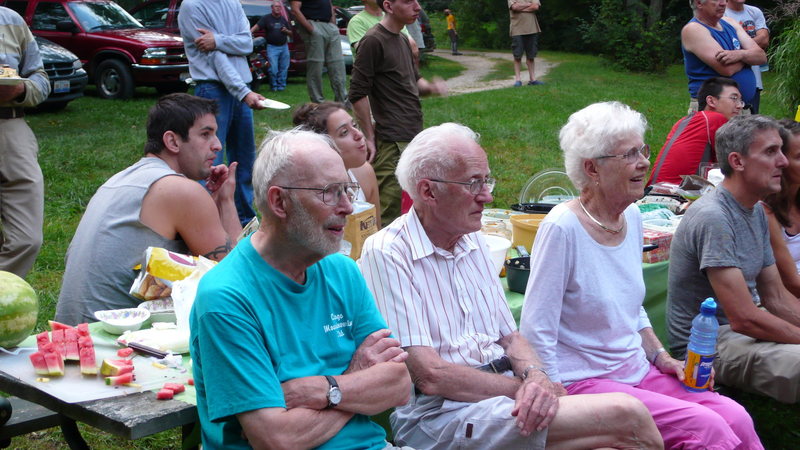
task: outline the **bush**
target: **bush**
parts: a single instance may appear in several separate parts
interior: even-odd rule
[[[509,25],[510,21],[506,0],[455,0],[452,4],[453,11],[458,21],[458,30],[460,45],[467,47],[498,49],[510,49]]]
[[[800,104],[800,18],[795,18],[792,24],[784,29],[779,38],[779,44],[773,47],[770,57],[770,65],[776,72],[774,89],[778,101],[789,117],[794,117],[795,110]]]
[[[775,96],[785,115],[793,118],[800,101],[800,0],[784,0],[778,2],[775,8],[767,12],[767,16],[773,24],[780,25],[779,31],[775,35],[770,44],[769,60],[771,69],[775,71],[774,85]]]
[[[680,48],[679,36],[675,33],[676,25],[675,17],[657,21],[651,28],[646,26],[648,10],[644,4],[635,1],[615,0],[602,0],[598,6],[593,6],[591,10],[592,21],[588,22],[579,19],[578,31],[589,48],[599,54],[616,68],[629,71],[662,73],[671,64],[678,60],[680,56],[678,49]]]

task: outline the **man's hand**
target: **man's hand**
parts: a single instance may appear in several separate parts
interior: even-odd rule
[[[435,95],[446,96],[448,93],[448,87],[446,83],[442,78],[438,77],[434,77],[431,82],[421,77],[417,82],[418,89],[421,95]]]
[[[374,332],[365,338],[354,354],[350,362],[348,369],[344,372],[345,374],[366,369],[376,364],[390,361],[400,363],[404,362],[409,355],[401,348],[399,341],[390,337],[391,331],[387,329],[383,329]]]
[[[319,410],[326,408],[328,404],[326,395],[329,385],[324,377],[303,377],[286,381],[281,384],[287,409],[302,407]]]
[[[261,101],[267,99],[260,94],[256,92],[251,91],[244,97],[243,102],[249,106],[252,109],[256,110],[265,109],[265,106],[261,105]]]
[[[215,49],[216,45],[213,32],[202,28],[196,28],[201,34],[194,42],[199,50],[205,52],[209,52]]]
[[[10,102],[21,96],[25,93],[25,87],[24,83],[21,83],[17,85],[0,85],[0,103],[5,103]]]
[[[371,163],[373,162],[376,155],[376,145],[374,139],[368,139],[365,137],[366,144],[367,150],[367,162]]]
[[[539,431],[547,427],[555,417],[559,406],[558,396],[566,393],[560,384],[554,384],[543,374],[532,374],[522,384],[517,391],[515,398],[515,405],[510,414],[517,417],[517,426],[520,430],[520,435],[527,436],[535,431]]]
[[[716,53],[715,58],[721,63],[725,65],[735,64],[741,61],[743,54],[740,50],[721,50]]]
[[[214,199],[232,198],[236,186],[235,175],[238,162],[232,162],[229,167],[223,164],[211,167],[211,172],[206,179],[206,187]]]

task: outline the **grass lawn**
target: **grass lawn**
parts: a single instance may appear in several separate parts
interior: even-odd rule
[[[506,207],[516,202],[519,191],[529,177],[543,169],[562,166],[557,138],[559,130],[571,113],[593,102],[618,99],[643,113],[651,124],[645,140],[654,150],[653,159],[674,122],[686,113],[688,98],[682,66],[672,66],[665,75],[616,73],[595,57],[563,53],[541,52],[542,58],[561,63],[544,78],[544,86],[502,89],[443,98],[423,99],[426,127],[451,120],[468,125],[482,135],[482,144],[489,156],[490,166],[498,180],[493,207]],[[147,111],[157,97],[153,89],[138,89],[136,98],[126,101],[99,100],[90,86],[87,96],[72,103],[63,112],[31,114],[28,120],[40,143],[40,163],[46,180],[45,243],[28,280],[40,295],[41,309],[37,330],[42,330],[53,316],[63,271],[65,252],[88,201],[97,188],[112,175],[140,158],[145,138],[145,122]],[[769,449],[793,448],[798,439],[797,430],[800,408],[768,402],[757,396],[742,396],[741,400],[754,414],[762,438]],[[90,446],[97,448],[179,448],[180,434],[178,429],[133,442],[119,439],[85,428]],[[261,139],[269,128],[282,129],[291,126],[291,111],[264,110],[255,112],[257,140]],[[265,96],[296,106],[308,100],[304,78],[290,78],[287,91],[274,93],[263,87]],[[12,441],[12,448],[67,448],[56,431],[48,431]],[[461,66],[427,54],[428,63],[423,69],[423,76],[450,78],[461,72]],[[779,113],[775,102],[767,90],[762,97],[762,113],[772,115]],[[513,73],[510,61],[501,62],[495,76]],[[771,73],[766,73],[765,84],[770,87]],[[331,89],[326,85],[326,95],[332,99]],[[442,48],[447,41],[439,41]]]

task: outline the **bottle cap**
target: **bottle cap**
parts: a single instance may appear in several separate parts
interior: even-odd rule
[[[715,300],[710,297],[702,302],[701,307],[701,313],[707,315],[715,315],[717,307]]]

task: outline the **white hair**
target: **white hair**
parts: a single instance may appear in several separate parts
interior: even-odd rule
[[[294,151],[299,147],[295,144],[299,142],[315,141],[323,143],[339,153],[332,140],[329,136],[298,127],[290,130],[280,131],[270,130],[259,148],[257,156],[253,166],[252,181],[254,189],[254,200],[256,207],[264,216],[267,212],[266,200],[268,188],[274,183],[275,178],[281,174],[285,174],[286,170],[292,166]]]
[[[479,135],[469,128],[463,125],[455,123],[445,123],[440,125],[427,128],[418,134],[403,151],[396,167],[395,174],[403,190],[407,192],[413,200],[418,201],[418,194],[416,187],[420,180],[426,178],[443,178],[460,168],[461,160],[458,156],[458,148],[454,148],[454,144],[460,140],[467,139],[477,143],[479,139]]]
[[[615,101],[592,104],[572,114],[559,133],[560,146],[563,151],[565,169],[568,176],[578,190],[582,190],[590,180],[583,170],[583,164],[585,160],[607,155],[623,140],[632,137],[643,137],[647,126],[644,116],[626,105]]]

